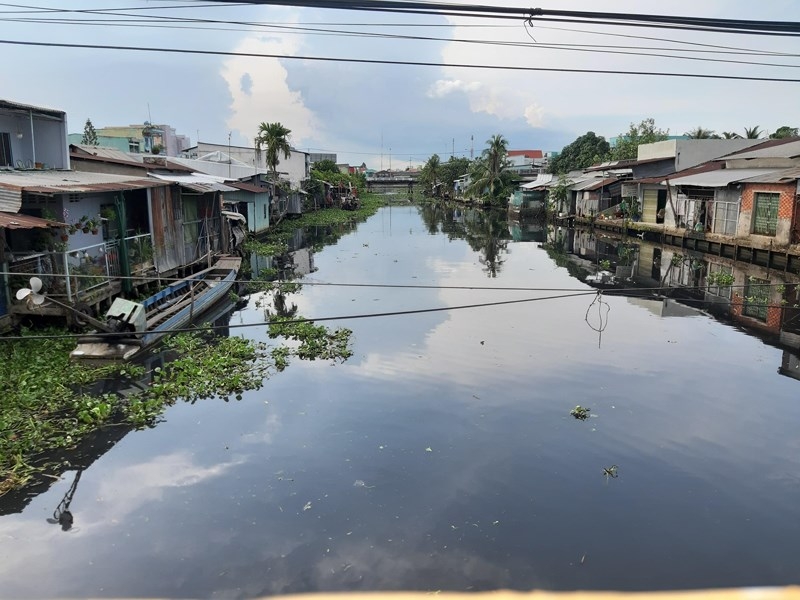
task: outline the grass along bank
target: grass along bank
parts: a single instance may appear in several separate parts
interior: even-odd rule
[[[272,228],[259,240],[252,237],[247,240],[244,245],[245,250],[266,256],[283,254],[287,248],[287,242],[296,229],[310,227],[330,226],[334,225],[363,222],[376,213],[386,202],[379,194],[363,194],[361,201],[361,206],[355,210],[346,210],[334,207],[321,209],[303,213],[299,218],[285,219]]]

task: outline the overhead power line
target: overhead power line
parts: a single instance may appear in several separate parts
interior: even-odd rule
[[[710,32],[762,35],[795,36],[800,35],[800,23],[794,22],[694,17],[667,15],[589,11],[555,10],[536,8],[528,9],[513,7],[472,4],[468,5],[434,2],[383,0],[362,0],[358,1],[336,0],[249,0],[248,4],[258,5],[283,6],[376,12],[390,12],[397,13],[527,20],[531,22],[540,20],[608,25],[682,29]],[[235,0],[213,0],[222,3],[233,3]]]
[[[210,327],[210,329],[231,329],[284,324],[294,324],[350,320],[443,312],[536,302],[539,301],[583,297],[597,294],[597,290],[593,290],[571,293],[540,297],[518,299],[429,308],[381,312],[377,313],[364,313],[326,317],[268,321],[249,323],[230,324],[217,327]],[[73,339],[83,337],[88,334],[25,335],[27,336],[0,336],[0,342],[5,341],[47,339]],[[198,331],[198,327],[171,328],[166,332],[172,334]],[[90,335],[94,337],[119,338],[121,334],[98,332]]]
[[[578,44],[456,38],[377,32],[370,32],[300,26],[291,24],[268,24],[208,19],[164,18],[154,15],[152,19],[98,19],[8,18],[0,17],[0,21],[73,26],[78,25],[87,26],[182,29],[209,31],[252,31],[235,27],[213,27],[209,24],[231,24],[258,28],[262,31],[273,31],[301,35],[323,35],[377,39],[440,42],[463,44],[515,47],[544,51],[562,51],[651,57],[665,59],[784,68],[800,68],[800,65],[702,56],[686,56],[666,53],[673,52],[722,53],[718,51],[659,47],[613,46],[598,44]],[[734,52],[740,54],[767,56],[772,55],[756,52]],[[105,12],[103,14],[112,15],[117,13]]]
[[[495,70],[523,72],[550,72],[584,74],[628,75],[700,79],[800,83],[800,78],[791,78],[675,72],[630,70],[546,67],[538,66],[534,67],[505,65],[449,63],[439,62],[387,60],[374,59],[291,55],[267,53],[253,53],[175,48],[149,48],[129,46],[97,44],[87,44],[10,40],[2,39],[0,43],[10,45],[102,50],[112,50],[197,55],[228,56],[256,58],[265,58],[343,63],[360,63],[365,64],[415,66]]]

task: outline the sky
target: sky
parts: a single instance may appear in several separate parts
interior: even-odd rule
[[[658,126],[677,136],[698,126],[718,131],[737,131],[756,125],[767,131],[800,124],[800,84],[792,82],[755,82],[658,76],[541,72],[435,66],[386,65],[280,58],[165,53],[150,50],[171,48],[298,57],[327,57],[574,69],[699,73],[800,79],[800,42],[797,38],[684,32],[639,28],[535,22],[530,28],[521,23],[458,17],[380,14],[319,9],[214,4],[205,0],[29,0],[26,7],[0,1],[0,40],[126,46],[148,51],[3,45],[6,59],[0,74],[0,98],[66,110],[70,133],[80,133],[88,117],[96,127],[151,122],[170,125],[195,141],[249,145],[261,122],[280,122],[291,130],[291,145],[303,151],[337,153],[339,162],[397,169],[423,164],[434,152],[442,157],[479,155],[490,135],[503,134],[512,149],[557,150],[589,130],[609,138],[626,131],[630,124],[652,116]],[[628,0],[543,0],[535,6],[552,9],[674,14],[745,19],[800,21],[800,5],[794,0],[772,0],[758,3],[739,0],[673,1],[659,4]],[[331,31],[438,38],[422,40],[336,34]],[[131,15],[124,27],[119,16],[84,12],[98,9]],[[629,51],[632,45],[655,56],[634,56],[608,52]],[[530,1],[506,0],[492,5],[530,7]],[[742,62],[730,63],[672,58],[666,55]],[[795,56],[752,56],[751,49]],[[176,22],[175,18],[225,21],[221,23]],[[516,46],[479,43],[489,41],[517,42]],[[569,44],[571,49],[553,49],[552,44]],[[44,13],[32,7],[59,9]]]

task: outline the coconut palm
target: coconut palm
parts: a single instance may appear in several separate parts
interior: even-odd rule
[[[735,132],[734,132],[724,131],[726,132],[722,132],[722,138],[725,139],[742,139],[741,135]]]
[[[761,138],[763,132],[758,125],[753,127],[745,127],[744,132],[745,133],[744,138],[747,139],[757,139]]]
[[[420,180],[425,186],[430,188],[433,194],[435,194],[440,172],[441,161],[438,154],[433,154],[422,168],[420,175]]]
[[[256,148],[260,151],[262,148],[266,148],[266,165],[272,173],[273,181],[277,181],[277,166],[280,160],[278,155],[283,154],[284,159],[288,159],[291,155],[291,147],[289,143],[289,137],[291,130],[285,127],[280,122],[270,123],[262,122],[259,127],[258,133],[255,139]]]
[[[475,162],[472,173],[472,182],[469,193],[478,196],[482,196],[490,202],[497,201],[505,196],[511,183],[514,179],[514,174],[507,170],[508,141],[500,134],[496,134],[489,139],[480,159]]]
[[[687,132],[683,134],[692,139],[714,139],[720,137],[712,130],[706,129],[700,126],[699,126],[694,129]]]

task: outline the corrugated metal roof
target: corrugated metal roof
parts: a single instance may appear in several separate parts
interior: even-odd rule
[[[4,212],[0,212],[0,228],[17,229],[46,228],[52,227],[56,228],[61,227],[66,227],[66,224],[48,220],[37,217],[16,213],[16,214]]]
[[[794,139],[781,144],[774,144],[766,145],[762,147],[728,155],[724,158],[729,159],[745,159],[768,158],[792,158],[800,156],[800,140]]]
[[[773,173],[781,169],[720,169],[688,175],[680,177],[669,178],[668,182],[672,185],[704,187],[724,187],[732,183],[741,181],[748,178]]]
[[[0,188],[0,211],[3,211],[11,213],[16,213],[21,207],[21,190],[6,189]]]
[[[609,177],[611,178],[606,178],[597,181],[588,186],[582,188],[583,190],[588,191],[593,191],[601,188],[617,181],[617,177]]]
[[[10,211],[6,205],[10,199],[21,203],[21,192],[45,194],[83,193],[113,191],[119,191],[163,186],[164,183],[151,179],[109,174],[74,171],[57,170],[59,171],[10,171],[0,172],[0,189],[6,192],[0,194],[0,207],[7,212],[16,212],[19,206]]]
[[[72,144],[71,146],[79,151],[74,153],[81,158],[85,156],[88,158],[96,157],[96,158],[123,162],[133,164],[137,166],[141,166],[141,162],[136,161],[126,152],[112,148],[79,144]]]
[[[264,187],[260,187],[254,184],[246,182],[226,182],[226,184],[237,189],[254,193],[269,193],[271,189]]]
[[[586,190],[595,185],[604,181],[604,179],[599,178],[592,176],[588,177],[582,178],[569,186],[569,189],[573,191],[579,191]]]
[[[59,117],[63,117],[66,113],[63,111],[55,109],[31,105],[0,99],[0,109],[18,110],[25,111],[34,111]]]
[[[794,167],[794,168],[779,170],[769,173],[741,180],[742,183],[791,183],[799,179],[800,179],[800,167]]]
[[[214,191],[227,192],[236,191],[236,188],[224,184],[222,178],[216,177],[201,173],[192,173],[187,175],[179,174],[150,174],[154,177],[160,180],[176,183],[188,189],[201,193],[214,192]]]
[[[520,188],[525,189],[532,189],[550,183],[554,178],[554,174],[546,174],[540,173],[534,181],[528,182],[521,185]]]
[[[251,177],[255,174],[268,174],[269,172],[265,167],[255,167],[251,165],[228,164],[227,162],[218,162],[195,159],[190,159],[181,157],[177,157],[171,160],[189,168],[195,172],[204,173],[229,180]]]

